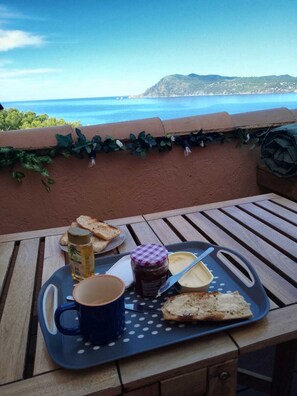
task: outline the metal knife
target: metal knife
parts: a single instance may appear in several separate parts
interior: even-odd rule
[[[213,247],[209,247],[208,249],[201,254],[188,266],[184,269],[178,273],[169,277],[164,284],[160,287],[156,297],[158,297],[170,288],[184,275],[193,267],[199,262],[212,252],[214,249]]]

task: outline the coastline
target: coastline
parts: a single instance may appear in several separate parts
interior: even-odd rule
[[[168,97],[135,96],[131,97],[127,96],[97,97],[85,98],[54,99],[11,102],[2,102],[4,109],[12,108],[16,108],[20,111],[31,111],[37,114],[46,114],[50,117],[54,117],[58,119],[63,119],[67,122],[74,122],[78,121],[83,125],[93,125],[159,117],[160,119],[165,120],[193,116],[197,115],[227,112],[231,114],[285,107],[293,109],[297,109],[297,92],[289,92],[291,93],[271,94],[205,95],[172,96]]]

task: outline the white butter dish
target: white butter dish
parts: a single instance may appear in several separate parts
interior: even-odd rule
[[[204,262],[200,261],[187,273],[178,281],[177,286],[178,291],[182,293],[187,292],[208,291],[209,286],[213,279],[213,275],[203,263]],[[169,263],[169,271],[173,276],[181,271],[194,261],[197,256],[191,252],[183,251],[178,251],[168,255]]]

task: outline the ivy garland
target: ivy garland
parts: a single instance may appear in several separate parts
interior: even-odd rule
[[[0,169],[4,168],[8,168],[11,176],[19,182],[21,182],[25,176],[24,172],[15,169],[18,167],[37,172],[42,176],[41,181],[48,192],[54,181],[50,176],[48,170],[45,165],[53,163],[53,159],[57,156],[63,156],[67,158],[73,156],[81,159],[87,156],[89,159],[89,166],[95,166],[96,154],[102,152],[107,153],[119,151],[128,151],[133,155],[144,159],[153,148],[157,148],[159,152],[164,152],[171,151],[175,144],[182,147],[186,156],[190,154],[192,147],[206,147],[208,144],[229,142],[233,140],[237,140],[239,147],[243,144],[249,144],[251,148],[261,144],[267,132],[250,132],[246,130],[239,129],[233,132],[221,133],[203,133],[202,129],[188,135],[180,136],[169,135],[167,136],[154,138],[150,133],[146,134],[145,131],[140,132],[137,137],[131,132],[129,139],[122,141],[108,136],[104,141],[98,135],[89,140],[85,136],[80,130],[75,128],[77,139],[74,141],[71,134],[65,135],[56,134],[57,144],[55,147],[38,150],[30,150],[16,149],[12,147],[0,147]]]

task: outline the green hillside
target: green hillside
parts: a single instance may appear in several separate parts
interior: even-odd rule
[[[254,94],[268,94],[297,92],[297,77],[293,77],[289,75],[284,75],[276,76],[276,75],[256,77],[232,77],[216,75],[198,75],[193,73],[188,75],[177,74],[165,76],[156,84],[148,89],[140,96],[145,97],[158,97],[181,96],[216,95]]]

